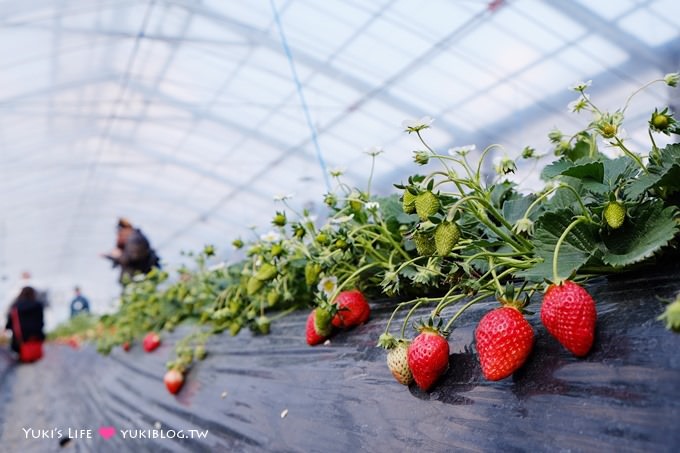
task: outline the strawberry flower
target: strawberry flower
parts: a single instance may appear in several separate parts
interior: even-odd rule
[[[524,217],[517,221],[513,227],[513,231],[517,234],[523,234],[529,237],[533,236],[534,232],[534,222],[528,218]]]
[[[292,193],[288,194],[279,194],[274,196],[274,201],[283,201],[291,199],[294,197],[294,194]]]
[[[676,87],[678,83],[679,80],[680,82],[680,73],[675,72],[673,73],[669,73],[664,76],[664,81],[667,85],[672,87]]]
[[[587,88],[591,86],[593,80],[589,80],[585,82],[581,81],[577,82],[571,86],[569,88],[574,91],[581,92],[585,91]]]
[[[332,224],[341,224],[346,223],[350,221],[354,218],[354,214],[349,214],[351,215],[348,215],[332,218],[328,221]]]
[[[570,112],[577,113],[584,109],[588,106],[589,96],[587,93],[582,93],[582,95],[577,99],[569,103],[567,107]]]
[[[419,131],[430,127],[434,120],[428,116],[424,116],[419,119],[409,119],[402,121],[402,127],[406,130],[404,131],[410,133],[415,132],[419,132]]]
[[[381,146],[373,146],[371,147],[366,149],[365,152],[367,154],[374,157],[379,155],[379,154],[383,153],[383,150]]]
[[[318,291],[324,294],[328,298],[334,293],[337,288],[337,277],[333,276],[326,276],[320,280],[317,286]]]
[[[379,209],[380,205],[378,202],[369,202],[365,203],[365,208],[369,211],[376,211]]]
[[[265,242],[275,242],[280,240],[281,236],[278,232],[274,231],[270,231],[260,236],[260,240],[264,241]]]
[[[470,145],[466,145],[455,147],[453,147],[448,150],[448,154],[452,156],[457,156],[455,155],[464,156],[466,155],[477,148],[475,144],[468,144]]]
[[[514,161],[507,156],[503,156],[495,162],[495,170],[499,175],[503,176],[516,171],[516,165]]]

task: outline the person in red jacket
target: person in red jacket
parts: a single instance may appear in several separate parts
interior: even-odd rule
[[[44,325],[44,307],[38,298],[37,292],[31,287],[24,287],[10,307],[7,316],[6,329],[11,330],[12,334],[11,349],[15,352],[19,353],[19,344],[17,336],[17,330],[14,321],[13,310],[17,311],[21,333],[21,337],[23,341],[34,339],[35,340],[44,341],[45,335],[43,331]]]

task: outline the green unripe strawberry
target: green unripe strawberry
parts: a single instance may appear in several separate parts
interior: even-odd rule
[[[265,335],[269,334],[270,330],[270,319],[265,316],[261,316],[256,319],[256,332]]]
[[[299,224],[296,224],[293,228],[294,232],[294,236],[298,239],[302,239],[305,236],[306,232],[303,226]]]
[[[267,301],[269,306],[271,307],[276,305],[280,299],[280,295],[278,291],[274,289],[273,289],[267,293]]]
[[[261,281],[266,281],[271,279],[275,277],[278,273],[277,268],[273,265],[269,263],[264,263],[257,272],[254,277],[255,278]]]
[[[669,117],[663,114],[655,113],[652,116],[652,123],[655,128],[659,130],[664,130],[668,127],[669,121]]]
[[[621,202],[615,201],[607,204],[604,209],[603,215],[609,227],[613,229],[617,229],[621,227],[625,219],[626,213],[626,208]]]
[[[413,238],[418,254],[422,256],[428,256],[433,255],[436,251],[436,247],[433,238],[432,234],[429,234],[420,232],[416,232],[413,237]]]
[[[403,196],[402,206],[405,213],[410,214],[414,213],[416,211],[415,204],[416,195],[413,194],[407,190],[405,190]]]
[[[271,253],[273,257],[277,257],[281,255],[283,252],[283,247],[279,244],[274,244],[271,249]]]
[[[273,225],[282,227],[286,225],[287,221],[287,219],[285,213],[279,212],[278,211],[272,220]]]
[[[310,286],[316,283],[319,275],[321,271],[321,265],[310,261],[305,265],[305,281],[308,286]]]
[[[314,327],[319,336],[327,337],[331,333],[332,329],[332,325],[331,323],[333,316],[328,310],[319,307],[315,310]]]
[[[203,360],[207,356],[207,352],[205,346],[203,345],[197,345],[194,350],[194,358],[197,360]]]
[[[236,321],[235,321],[230,324],[229,329],[230,333],[232,336],[236,336],[240,331],[242,327],[241,323]]]
[[[447,256],[457,243],[460,237],[460,230],[456,223],[445,221],[435,227],[434,238],[437,254],[440,256]]]
[[[341,239],[337,239],[334,244],[333,249],[344,250],[345,250],[349,247],[348,246],[347,242],[343,239],[339,238]]]
[[[261,280],[255,277],[250,277],[247,283],[247,292],[248,296],[256,294],[264,285],[264,282]]]
[[[435,194],[430,191],[426,191],[416,196],[414,203],[416,212],[422,221],[427,220],[431,216],[435,215],[438,211],[440,206],[439,200]]]

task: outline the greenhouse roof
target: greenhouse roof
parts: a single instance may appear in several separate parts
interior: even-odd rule
[[[24,269],[51,288],[57,308],[70,296],[70,288],[77,283],[104,308],[118,294],[116,274],[99,255],[113,246],[117,218],[124,215],[145,232],[169,268],[183,261],[180,253],[215,244],[221,257],[232,260],[230,242],[237,237],[247,239],[268,232],[274,211],[285,208],[273,197],[294,193],[290,205],[324,217],[323,195],[337,185],[328,170],[344,169],[343,182],[365,188],[372,162],[365,149],[380,145],[385,152],[376,159],[373,192],[383,195],[394,191],[392,185],[418,171],[411,151],[423,146],[403,131],[402,120],[430,115],[435,122],[425,134],[430,145],[444,151],[453,146],[501,144],[512,157],[528,145],[549,153],[547,133],[556,126],[568,133],[586,125],[589,118],[569,112],[566,105],[577,97],[568,87],[579,80],[592,80],[591,96],[613,110],[637,87],[680,67],[680,2],[669,0],[546,1],[410,0],[257,0],[100,0],[94,1],[0,0],[0,274],[6,293]],[[637,97],[628,114],[631,146],[646,147],[644,126],[650,108],[678,104],[661,85]],[[537,175],[528,175],[522,183],[535,184]]]

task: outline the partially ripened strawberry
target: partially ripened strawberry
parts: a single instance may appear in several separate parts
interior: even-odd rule
[[[387,364],[392,374],[398,382],[404,385],[409,385],[414,379],[408,364],[408,351],[409,343],[404,341],[399,341],[394,348],[390,349],[387,355]]]
[[[143,348],[146,352],[150,352],[154,350],[159,346],[161,341],[159,335],[154,332],[150,332],[144,337],[143,342]]]
[[[322,335],[317,332],[315,325],[316,308],[309,313],[306,323],[306,340],[309,345],[315,345],[324,342],[327,338],[327,336]]]
[[[449,355],[449,346],[447,340],[435,329],[428,327],[424,327],[419,335],[413,340],[408,349],[408,364],[414,379],[419,388],[426,391],[430,389],[448,367]]]
[[[122,344],[122,349],[126,352],[128,352],[131,348],[131,343],[128,341],[127,341]]]
[[[332,326],[339,328],[348,328],[360,325],[366,322],[370,316],[370,307],[361,291],[355,289],[350,291],[344,291],[340,292],[334,301],[338,308],[336,313],[332,320]]]
[[[607,203],[605,207],[603,213],[605,220],[609,227],[613,229],[617,229],[621,227],[625,219],[626,213],[626,208],[621,202],[617,201]]]
[[[434,236],[435,248],[439,256],[447,256],[457,243],[460,237],[460,230],[456,223],[445,221],[435,227]]]
[[[327,337],[331,334],[332,330],[332,326],[331,322],[334,314],[335,313],[330,311],[332,307],[324,306],[320,306],[315,309],[314,327],[317,333],[322,336]]]
[[[431,216],[435,215],[438,211],[440,206],[439,200],[435,194],[428,190],[416,196],[414,203],[416,212],[421,220],[425,221]]]
[[[179,370],[175,369],[171,369],[166,372],[164,379],[164,383],[168,391],[172,394],[177,394],[181,388],[184,382],[184,376]]]
[[[576,283],[568,280],[559,285],[553,284],[549,286],[544,296],[541,311],[541,319],[548,332],[552,335],[566,348],[576,356],[585,356],[590,350],[594,340],[597,314],[594,301],[588,292]]]
[[[499,380],[509,376],[522,366],[530,354],[533,346],[534,338],[534,332],[530,325],[517,308],[506,306],[489,311],[480,321],[475,332],[476,345],[483,373],[486,379],[493,381]]]

